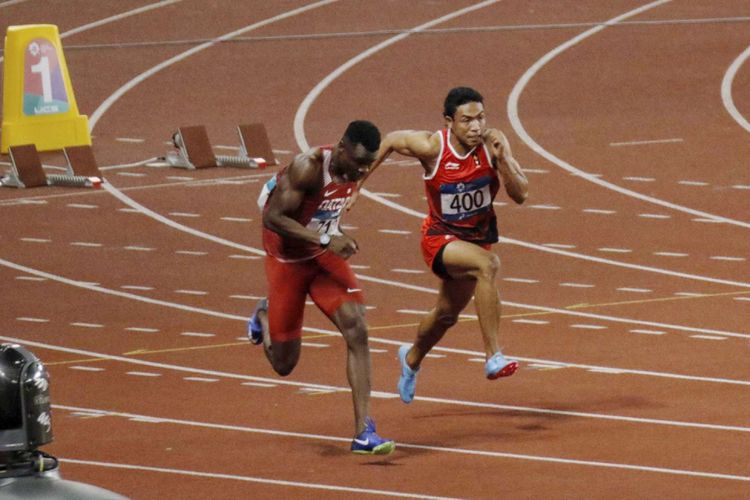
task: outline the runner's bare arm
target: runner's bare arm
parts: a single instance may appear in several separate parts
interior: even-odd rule
[[[313,243],[318,243],[320,235],[316,232],[307,228],[291,217],[300,207],[306,194],[322,189],[320,171],[322,166],[316,155],[318,151],[314,151],[299,154],[287,169],[286,174],[281,176],[275,189],[268,201],[268,205],[263,217],[263,223],[265,227],[283,236],[307,241]]]
[[[518,204],[522,204],[528,197],[528,181],[520,165],[514,158],[507,138],[500,130],[489,128],[484,133],[484,138],[485,142],[493,156],[493,160],[497,166],[498,171],[500,175],[507,194]]]
[[[440,148],[439,133],[435,133],[427,131],[399,130],[391,132],[385,136],[381,142],[380,148],[374,162],[366,174],[357,184],[357,188],[347,204],[346,210],[350,210],[357,198],[359,190],[367,179],[381,163],[383,163],[394,151],[405,156],[413,157],[419,159],[427,172],[427,167],[423,165],[429,164],[431,169],[434,160],[439,153]]]

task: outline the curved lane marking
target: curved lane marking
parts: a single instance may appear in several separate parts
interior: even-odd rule
[[[432,403],[528,413],[625,422],[636,424],[647,424],[673,427],[750,433],[750,427],[648,418],[598,413],[528,407],[471,401],[419,396],[418,400]],[[44,343],[4,336],[0,336],[0,339],[10,342],[21,343],[34,347],[101,359],[182,372],[196,373],[213,377],[260,382],[268,382],[276,384],[303,387],[311,387],[328,391],[343,392],[351,392],[351,388],[292,381],[246,375],[246,374],[213,370],[149,361],[141,359],[100,353],[86,350],[65,347]],[[394,398],[398,397],[397,393],[383,392],[386,396]],[[741,381],[743,385],[747,385],[746,381]]]
[[[731,480],[750,481],[750,477],[712,472],[666,468],[640,465],[533,455],[439,446],[419,445],[399,442],[397,446],[402,448],[489,457],[546,462],[573,465],[577,465],[669,474]],[[130,419],[138,419],[194,427],[250,433],[256,433],[305,439],[326,440],[338,442],[349,442],[351,438],[267,429],[166,418],[145,415],[63,405],[52,405],[53,408],[73,412],[84,412],[90,414],[99,414],[103,416],[115,416]],[[224,478],[241,480],[278,483],[278,481],[223,474],[217,474],[133,465],[60,458],[62,462],[141,470]],[[310,486],[310,483],[291,483],[280,480],[279,484],[307,487],[316,487],[320,485]],[[419,498],[436,498],[434,497],[420,496]],[[359,490],[367,493],[374,490]]]
[[[101,118],[115,102],[119,100],[122,96],[147,79],[162,70],[178,62],[221,42],[268,25],[332,3],[339,0],[322,0],[277,15],[226,34],[192,48],[162,62],[132,79],[118,89],[106,99],[92,114],[89,120],[91,132]]]
[[[656,198],[613,184],[581,170],[568,163],[549,152],[536,142],[526,131],[521,122],[518,112],[518,102],[522,93],[529,82],[541,68],[564,51],[572,47],[589,37],[620,21],[670,2],[672,0],[658,0],[616,17],[598,26],[584,32],[557,47],[546,54],[529,68],[518,81],[510,93],[508,101],[508,114],[512,127],[519,137],[535,152],[547,160],[565,170],[590,182],[622,194],[671,209],[704,218],[750,229],[750,223],[727,218],[687,207]]]
[[[83,25],[60,34],[60,39],[85,31],[138,14],[169,5],[182,1],[183,0],[163,0],[158,2],[118,14],[113,15],[109,17]],[[0,56],[0,63],[3,59],[3,56]],[[1,4],[0,7],[4,7]]]
[[[738,124],[747,131],[750,132],[750,122],[739,112],[734,103],[732,96],[732,85],[737,72],[750,56],[750,45],[732,62],[724,76],[721,86],[721,94],[723,103],[727,111]]]

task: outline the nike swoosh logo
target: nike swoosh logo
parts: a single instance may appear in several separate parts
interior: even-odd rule
[[[355,438],[354,440],[355,442],[356,443],[362,446],[366,446],[369,445],[369,438],[365,440],[360,440]]]
[[[361,289],[353,288],[347,288],[347,293],[354,293],[362,291]]]
[[[324,197],[327,197],[331,195],[336,193],[338,191],[335,189],[332,191],[327,191],[324,193]]]

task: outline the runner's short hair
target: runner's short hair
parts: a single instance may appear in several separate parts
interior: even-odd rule
[[[477,91],[469,87],[456,87],[450,90],[444,101],[444,111],[443,113],[445,117],[453,118],[458,107],[469,102],[474,102],[483,103],[483,96]]]
[[[380,146],[381,136],[379,129],[371,122],[364,120],[357,120],[351,122],[348,126],[344,134],[344,135],[352,145],[362,144],[366,150],[372,153],[377,152]]]

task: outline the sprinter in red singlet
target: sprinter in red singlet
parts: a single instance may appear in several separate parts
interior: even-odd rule
[[[265,265],[269,296],[259,302],[248,324],[248,336],[253,344],[263,344],[266,355],[274,370],[282,376],[289,375],[299,361],[305,299],[308,294],[319,308],[340,330],[348,346],[347,373],[353,396],[355,423],[355,436],[351,445],[352,452],[362,454],[389,454],[395,449],[395,442],[377,436],[374,422],[369,416],[370,380],[370,358],[362,292],[346,259],[358,251],[357,243],[339,229],[340,217],[359,180],[366,174],[376,156],[380,142],[380,132],[371,122],[355,121],[350,123],[342,139],[334,146],[314,148],[299,155],[264,186],[259,203],[263,208],[263,243],[267,254]]]
[[[420,324],[413,345],[403,345],[399,350],[401,372],[398,387],[402,401],[409,403],[414,397],[417,373],[424,358],[456,321],[460,313],[474,295],[486,357],[485,374],[488,380],[513,375],[519,364],[502,356],[498,346],[500,303],[496,280],[500,266],[500,258],[490,250],[490,245],[498,241],[497,221],[492,203],[501,186],[516,203],[521,204],[527,199],[528,181],[520,166],[513,157],[506,137],[500,130],[486,127],[483,97],[472,88],[459,87],[451,90],[444,101],[445,128],[436,132],[403,130],[390,133],[383,140],[376,160],[365,178],[393,152],[419,159],[423,169],[429,212],[422,225],[422,251],[426,264],[441,280],[437,304]]]

